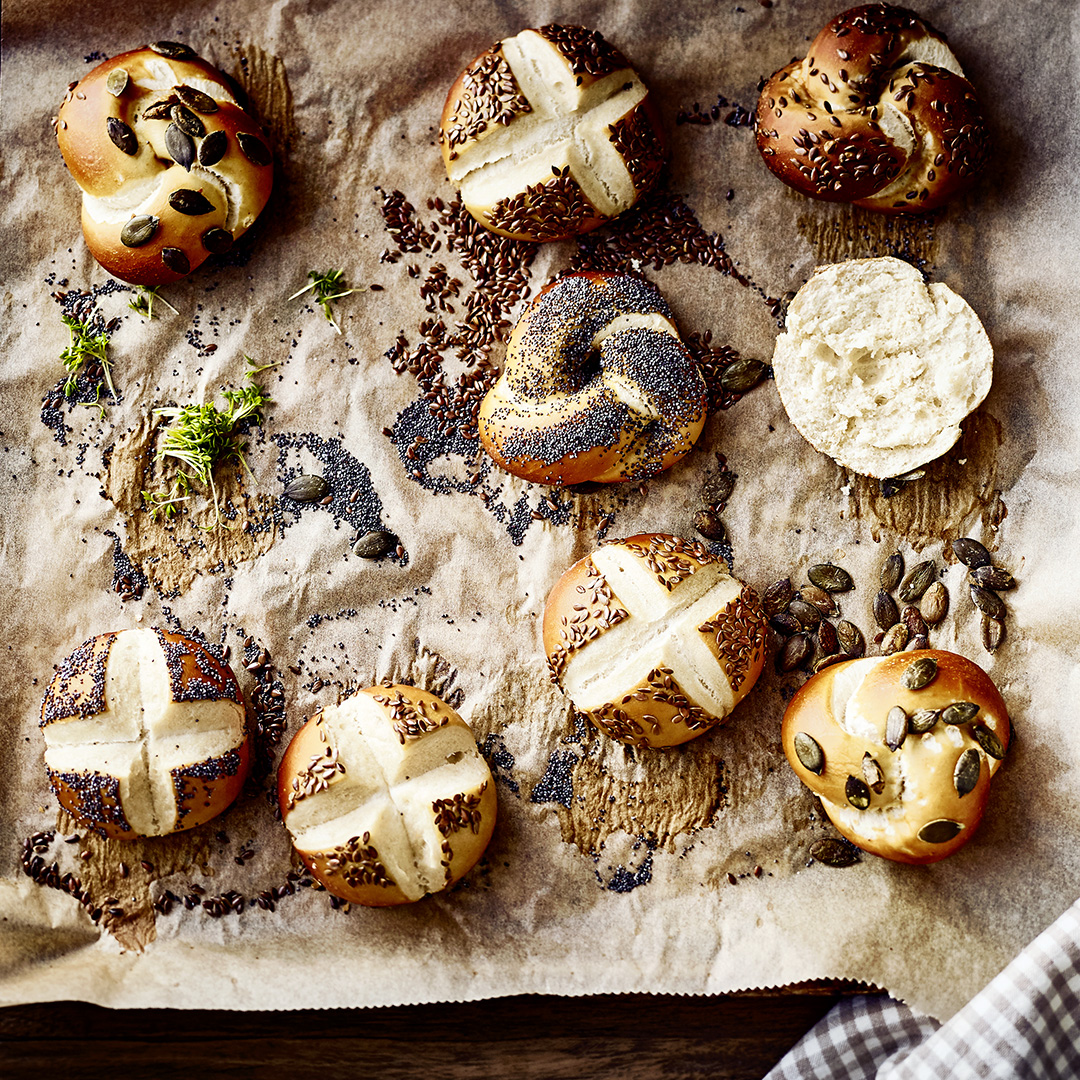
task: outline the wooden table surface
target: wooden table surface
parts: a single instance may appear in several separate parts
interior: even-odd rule
[[[866,988],[823,982],[779,991],[759,991],[713,997],[606,995],[576,998],[530,995],[467,1003],[408,1006],[374,1009],[262,1012],[110,1010],[76,1001],[0,1008],[0,1077],[78,1080],[93,1078],[228,1078],[267,1075],[267,1068],[309,1063],[319,1080],[342,1078],[446,1080],[512,1077],[516,1080],[577,1080],[581,1078],[759,1080],[795,1041],[843,996]]]

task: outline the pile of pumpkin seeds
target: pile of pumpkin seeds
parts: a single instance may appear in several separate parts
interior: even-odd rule
[[[923,560],[906,573],[903,555],[897,550],[887,558],[880,571],[880,588],[873,601],[872,613],[880,632],[874,638],[884,656],[906,649],[929,649],[929,629],[943,620],[949,608],[949,593],[939,578],[938,568],[933,560]]]
[[[1004,639],[1006,611],[1005,604],[997,593],[1014,588],[1015,582],[1012,575],[1003,569],[993,565],[989,552],[982,544],[971,538],[963,537],[952,542],[952,552],[968,569],[968,582],[971,599],[981,616],[981,640],[985,650],[993,655]]]
[[[808,567],[808,582],[796,591],[789,576],[774,582],[763,592],[762,603],[771,626],[781,636],[782,642],[775,659],[776,670],[781,674],[808,669],[815,673],[836,662],[857,658],[865,654],[865,639],[858,627],[844,619],[829,621],[840,614],[837,596],[853,589],[854,583],[847,571],[833,563],[821,563]]]
[[[705,481],[702,487],[702,508],[695,513],[693,524],[696,531],[707,540],[722,544],[728,541],[727,531],[722,521],[721,516],[734,489],[737,474],[731,471],[723,454],[717,452],[716,457],[719,468],[719,472]]]

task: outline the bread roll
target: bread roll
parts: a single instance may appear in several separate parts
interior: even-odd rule
[[[653,184],[666,159],[666,144],[659,116],[647,89],[623,56],[598,33],[579,26],[549,25],[527,30],[495,44],[470,63],[450,89],[442,115],[439,138],[449,179],[459,188],[464,206],[480,224],[498,233],[521,240],[548,241],[586,232],[629,208]]]
[[[270,197],[273,180],[273,161],[265,137],[252,117],[240,107],[226,78],[184,44],[158,42],[117,56],[97,66],[67,93],[57,117],[57,139],[70,173],[83,190],[82,226],[89,250],[106,270],[129,283],[152,286],[175,282],[197,267],[212,253],[223,253],[252,225]]]
[[[250,761],[249,731],[242,696],[231,669],[194,638],[158,629],[137,629],[104,634],[88,640],[63,661],[46,692],[41,713],[46,768],[61,805],[82,825],[109,839],[164,835],[196,827],[221,813],[240,794]]]
[[[760,673],[765,653],[765,617],[755,592],[727,573],[726,564],[699,544],[663,534],[644,534],[608,542],[572,566],[551,590],[544,612],[543,635],[551,675],[579,711],[610,737],[638,747],[671,747],[695,738],[722,721],[752,688]]]
[[[510,336],[503,373],[485,396],[478,414],[478,433],[483,446],[498,464],[513,474],[535,483],[568,485],[586,482],[642,481],[671,466],[690,452],[705,423],[707,404],[707,386],[693,358],[680,339],[668,305],[656,287],[641,278],[616,272],[567,273],[544,288],[525,310]]]
[[[316,715],[303,726],[290,743],[278,771],[278,795],[283,819],[301,859],[326,889],[341,899],[369,906],[388,906],[412,902],[450,886],[471,869],[485,850],[494,829],[497,805],[495,788],[488,766],[478,751],[470,728],[453,709],[432,694],[410,686],[369,687]]]
[[[788,185],[813,198],[848,202],[884,213],[925,213],[971,185],[989,157],[989,133],[974,91],[942,35],[908,9],[874,4],[851,9],[834,18],[816,37],[805,56],[777,71],[762,88],[755,116],[756,142],[769,169]]]
[[[971,838],[982,816],[993,778],[1009,745],[1011,728],[1005,705],[994,683],[977,665],[957,654],[936,650],[922,650],[838,663],[815,675],[800,688],[786,710],[782,727],[783,749],[795,773],[820,798],[823,809],[840,833],[859,847],[886,858],[907,863],[931,863],[954,853]]]
[[[942,283],[925,284],[919,270],[897,258],[859,259],[818,268],[788,307],[785,330],[777,339],[773,359],[775,383],[790,420],[811,445],[856,473],[881,478],[900,476],[942,455],[958,440],[961,422],[985,399],[992,381],[993,349],[978,317],[964,299]]]

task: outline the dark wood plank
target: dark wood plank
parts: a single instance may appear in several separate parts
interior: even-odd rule
[[[580,998],[525,996],[477,1002],[370,1009],[261,1012],[110,1010],[74,1001],[0,1009],[0,1059],[5,1080],[40,1077],[43,1069],[69,1080],[124,1075],[190,1079],[193,1074],[227,1078],[249,1076],[264,1069],[317,1061],[321,1078],[377,1076],[381,1079],[445,1077],[450,1080],[511,1076],[525,1080],[591,1077],[756,1080],[841,996],[835,985],[800,993],[768,993],[686,998],[654,995],[608,995]]]

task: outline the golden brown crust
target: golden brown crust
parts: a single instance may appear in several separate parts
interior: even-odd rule
[[[366,831],[326,850],[310,851],[294,842],[298,853],[315,878],[337,898],[366,906],[392,906],[414,902],[419,897],[408,894],[392,876],[379,852],[380,839]],[[465,875],[481,857],[493,833],[497,815],[497,798],[493,779],[485,769],[486,777],[475,789],[451,792],[431,804],[432,819],[441,837],[443,880],[438,888],[445,889]],[[324,728],[325,710],[309,720],[294,737],[283,756],[277,776],[278,799],[284,821],[299,802],[344,781],[347,766]],[[410,685],[373,686],[357,692],[372,699],[383,711],[401,745],[406,747],[445,727],[457,727],[472,735],[469,726],[452,708],[435,695]]]
[[[638,482],[672,466],[689,452],[705,424],[707,401],[706,385],[690,353],[675,334],[670,310],[656,287],[635,276],[605,272],[567,273],[541,290],[517,322],[509,340],[503,373],[485,397],[478,414],[478,433],[485,450],[506,471],[534,483],[570,485],[585,482]],[[611,325],[622,325],[622,329],[591,345]],[[653,316],[668,329],[662,330],[646,322]]]
[[[936,208],[972,183],[989,154],[989,134],[971,84],[963,77],[942,36],[910,10],[875,3],[839,14],[820,32],[803,59],[793,61],[775,73],[762,89],[755,115],[755,132],[759,150],[770,170],[784,182],[807,196],[830,201],[848,201],[884,213],[919,213]],[[921,53],[951,65],[955,72],[933,63],[905,62]],[[909,133],[902,137],[896,125]]]
[[[1000,763],[973,733],[977,726],[989,730],[1006,752],[1011,735],[1007,710],[995,685],[980,667],[956,654],[935,649],[899,653],[869,661],[851,661],[832,665],[810,679],[790,701],[781,727],[784,751],[796,775],[822,800],[823,807],[840,833],[865,850],[896,861],[920,864],[937,861],[955,852],[971,838],[984,812],[992,775]],[[860,725],[856,734],[844,729],[832,708],[836,683],[855,664],[867,673],[849,700],[837,702]],[[901,680],[916,661],[933,661],[937,676],[921,689],[907,689]],[[956,771],[962,756],[972,751],[980,755],[977,779],[962,795],[957,788]],[[898,706],[909,716],[906,736],[895,751],[887,742],[887,717]],[[979,707],[974,720],[955,725],[929,715],[966,701]],[[919,834],[932,822],[956,822],[955,836],[932,843]],[[882,791],[848,787],[851,778],[867,786],[879,766],[886,781]],[[821,760],[815,762],[813,746],[799,754],[796,737],[811,738],[820,750]],[[921,713],[933,724],[921,734],[911,728]],[[869,804],[860,810],[850,797],[854,794]]]
[[[680,682],[679,672],[661,662],[621,688],[617,695],[596,707],[584,708],[575,702],[576,710],[612,738],[642,748],[663,748],[683,744],[719,724],[753,687],[762,669],[766,652],[765,615],[754,591],[724,574],[714,588],[727,584],[734,585],[707,618],[683,629],[688,639],[695,635],[711,653],[727,684],[731,704],[719,712],[699,704]],[[552,678],[565,691],[566,665],[606,632],[643,612],[630,612],[590,555],[572,565],[548,594],[543,621],[543,641]],[[719,562],[703,545],[664,534],[641,534],[604,544],[618,549],[634,560],[670,595],[702,567]]]
[[[229,84],[220,72],[193,54],[167,58],[149,47],[116,56],[95,68],[69,92],[58,113],[57,140],[70,172],[83,191],[82,225],[89,249],[104,269],[133,284],[162,285],[181,279],[213,253],[222,253],[250,227],[269,199],[273,181],[273,164],[265,137],[251,116],[234,102]]]

